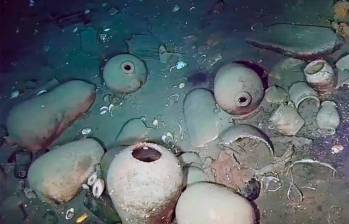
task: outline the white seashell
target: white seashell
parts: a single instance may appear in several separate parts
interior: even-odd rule
[[[152,123],[153,125],[153,126],[157,127],[159,124],[157,119],[154,119]]]
[[[174,137],[172,133],[168,132],[166,134],[162,135],[161,140],[162,138],[163,143],[167,144],[175,142],[174,141]]]
[[[97,179],[93,185],[92,189],[92,193],[94,197],[99,198],[102,194],[103,193],[105,188],[105,184],[103,179]]]
[[[91,186],[97,181],[98,177],[97,172],[95,172],[88,178],[87,183],[87,185]]]
[[[75,209],[73,208],[71,208],[66,211],[65,219],[68,220],[72,219],[73,218],[75,213]]]
[[[108,112],[111,113],[113,108],[116,106],[114,104],[110,104],[108,107]]]
[[[100,111],[100,115],[102,115],[108,112],[109,111],[109,107],[105,106],[103,106],[99,109]]]
[[[333,154],[337,154],[343,151],[344,149],[343,145],[338,144],[331,147],[331,153]]]
[[[39,91],[35,94],[38,96],[43,94],[47,92],[47,91],[48,90],[44,89]]]
[[[81,188],[82,186],[82,189],[87,190],[89,190],[89,185],[85,184],[82,184]]]
[[[176,4],[173,8],[172,11],[172,12],[176,12],[180,10],[180,6]]]
[[[180,70],[181,69],[187,66],[187,63],[183,61],[178,61],[176,65],[176,69]]]
[[[180,83],[179,86],[180,90],[181,89],[185,87],[185,83]]]
[[[84,135],[88,135],[92,133],[92,129],[90,128],[85,128],[81,130],[81,134]]]
[[[21,93],[17,90],[16,90],[12,92],[11,91],[10,99],[12,99],[17,98],[20,94]]]

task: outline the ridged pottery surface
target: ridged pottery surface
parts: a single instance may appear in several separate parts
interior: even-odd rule
[[[201,182],[188,186],[186,190],[181,195],[176,206],[176,219],[178,224],[255,224],[255,217],[254,210],[249,201],[234,192],[230,189],[221,185],[205,182]]]
[[[107,176],[107,188],[115,208],[120,216],[123,224],[158,224],[162,223],[167,224],[171,223],[173,213],[176,202],[181,192],[183,183],[183,174],[181,165],[175,156],[167,149],[159,145],[148,143],[139,143],[126,148],[116,155],[110,165]]]

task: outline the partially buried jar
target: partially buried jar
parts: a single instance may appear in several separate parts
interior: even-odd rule
[[[142,60],[135,56],[130,54],[120,54],[115,56],[108,60],[104,67],[103,72],[103,78],[107,87],[115,93],[121,93],[126,94],[134,92],[141,88],[146,81],[147,77],[147,69],[145,64]]]

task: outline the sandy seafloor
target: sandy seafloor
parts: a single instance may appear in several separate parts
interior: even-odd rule
[[[1,25],[0,123],[4,125],[10,107],[29,96],[25,91],[16,98],[10,99],[11,93],[29,80],[44,83],[53,78],[61,82],[72,79],[81,79],[97,84],[97,99],[90,111],[68,128],[58,140],[57,144],[71,141],[79,138],[82,128],[91,128],[93,137],[97,138],[107,147],[115,144],[115,139],[121,128],[129,119],[142,117],[147,125],[151,126],[154,119],[159,120],[159,127],[153,127],[153,138],[159,140],[164,133],[171,132],[177,140],[176,145],[184,151],[199,151],[191,146],[183,117],[183,100],[186,94],[194,88],[202,87],[212,89],[212,81],[216,71],[222,64],[237,60],[249,60],[257,62],[270,71],[278,63],[286,57],[276,53],[251,47],[245,42],[245,38],[263,28],[263,25],[279,22],[293,22],[307,24],[329,25],[327,19],[331,18],[330,8],[333,1],[320,0],[294,1],[271,0],[267,1],[247,0],[234,0],[226,1],[222,9],[218,7],[216,12],[212,12],[215,1],[204,0],[178,1],[135,0],[131,1],[36,1],[29,7],[30,1],[2,1]],[[285,223],[305,223],[344,224],[349,222],[349,193],[348,189],[349,175],[348,167],[349,145],[347,137],[348,129],[348,91],[343,89],[334,96],[339,104],[342,122],[336,136],[315,138],[312,146],[296,151],[296,158],[311,158],[330,163],[339,170],[334,178],[328,170],[317,167],[308,166],[296,169],[300,182],[304,181],[304,201],[300,203],[290,201],[287,197],[287,182],[278,192],[263,192],[255,202],[259,210],[259,222],[263,224]],[[109,113],[101,115],[99,107],[109,105],[102,99],[109,93],[101,78],[101,69],[107,59],[114,55],[129,52],[135,54],[146,62],[149,74],[146,82],[140,90],[127,96]],[[12,217],[8,223],[46,223],[42,217],[47,211],[48,205],[24,199],[25,209],[29,217],[26,221],[22,220],[16,201],[10,196],[20,194],[20,185],[17,181],[11,180],[12,190],[5,196],[0,197],[7,202],[2,204],[0,213]],[[52,21],[47,20],[50,13],[64,14],[89,9],[91,20],[90,24],[75,23],[59,27]],[[186,62],[187,66],[179,70],[159,61],[158,48],[160,43],[182,55],[182,61]],[[79,197],[56,209],[59,223],[74,223],[74,219],[67,221],[61,213],[71,207],[75,207],[77,216],[87,210],[82,206]],[[0,163],[5,164],[12,150],[2,146],[0,154]],[[334,155],[329,152],[333,144],[345,145],[342,153]],[[229,125],[229,115],[222,113],[222,126]],[[91,214],[88,223],[103,223]],[[252,119],[239,123],[251,123],[257,125],[261,122]],[[276,153],[281,154],[283,149],[280,145],[280,152],[276,146]],[[179,11],[173,12],[175,5],[179,5]],[[210,149],[201,149],[204,155]],[[178,88],[181,83],[185,84],[184,88]],[[179,129],[183,129],[183,139]]]

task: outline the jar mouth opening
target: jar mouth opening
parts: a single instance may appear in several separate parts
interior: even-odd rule
[[[252,100],[252,98],[250,94],[246,92],[242,92],[242,93],[238,95],[235,99],[236,100],[236,104],[240,107],[245,107],[249,105],[250,105],[250,104]]]
[[[316,61],[312,62],[306,66],[305,71],[308,75],[313,75],[317,73],[323,69],[325,65],[325,63],[326,62],[318,60],[320,61]]]
[[[135,69],[135,68],[134,64],[130,61],[125,61],[127,62],[123,62],[121,65],[121,68],[124,73],[129,74],[133,73]]]
[[[143,145],[144,146],[139,146],[133,149],[132,154],[133,157],[138,160],[144,162],[152,162],[156,161],[161,158],[162,154],[157,150],[149,146]]]

